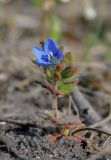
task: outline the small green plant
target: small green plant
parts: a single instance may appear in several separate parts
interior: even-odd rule
[[[33,62],[38,66],[40,70],[41,68],[45,78],[40,81],[37,81],[37,83],[41,85],[41,86],[49,91],[51,91],[50,92],[52,96],[52,116],[58,119],[58,115],[57,98],[59,96],[63,96],[70,93],[73,89],[77,82],[77,80],[75,76],[76,72],[76,69],[73,65],[72,67],[73,58],[72,54],[69,52],[65,54],[63,52],[63,47],[58,47],[55,41],[49,38],[44,41],[40,42],[40,47],[36,46],[33,47],[34,58]]]

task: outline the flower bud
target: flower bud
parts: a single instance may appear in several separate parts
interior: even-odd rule
[[[58,81],[59,79],[60,81],[61,77],[60,73],[56,72],[54,74],[54,80]]]
[[[55,68],[55,72],[61,72],[63,67],[63,65],[61,64],[57,64]]]

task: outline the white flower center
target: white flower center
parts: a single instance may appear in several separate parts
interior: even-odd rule
[[[49,60],[51,60],[53,56],[53,52],[50,51],[48,57]]]

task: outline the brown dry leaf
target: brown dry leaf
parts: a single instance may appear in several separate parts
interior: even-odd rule
[[[62,134],[53,134],[55,135],[50,135],[48,138],[49,140],[53,142],[58,141],[56,140],[62,136]]]

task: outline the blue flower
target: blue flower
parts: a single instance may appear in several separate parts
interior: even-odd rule
[[[53,42],[55,41],[49,38],[43,43],[43,44],[42,48],[36,47],[38,46],[34,46],[32,50],[35,56],[35,60],[34,61],[37,65],[44,66],[49,66],[57,64],[61,59],[63,56],[63,52],[60,50],[59,49],[57,46],[56,42]]]

